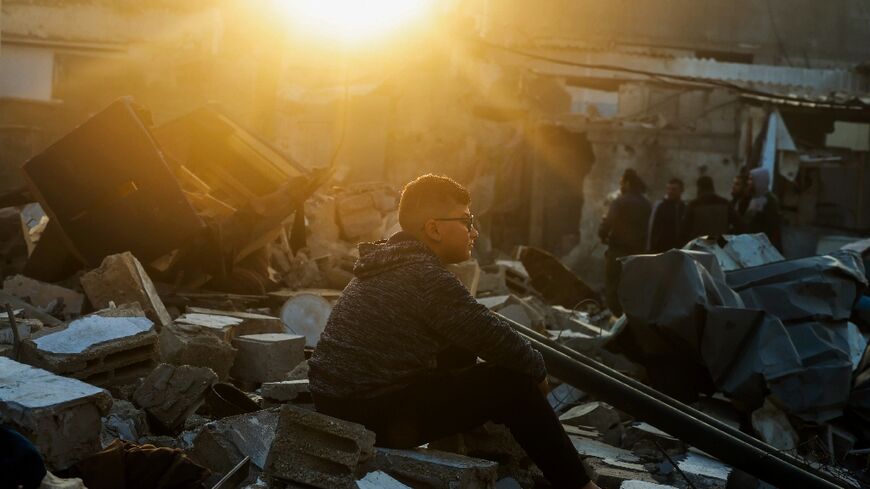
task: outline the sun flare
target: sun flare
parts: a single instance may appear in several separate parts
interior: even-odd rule
[[[425,17],[431,6],[431,0],[275,0],[280,9],[287,15],[290,22],[301,31],[326,38],[348,42],[359,42],[384,37]]]

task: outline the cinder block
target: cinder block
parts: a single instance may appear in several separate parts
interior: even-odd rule
[[[378,448],[375,463],[375,467],[414,487],[425,487],[435,489],[451,489],[460,487],[464,489],[492,489],[496,486],[498,464],[492,461],[474,458],[436,450],[421,449],[401,450]]]
[[[230,374],[235,379],[259,383],[282,380],[291,370],[304,360],[305,336],[282,333],[259,334],[239,336],[233,340],[233,345],[238,351]]]
[[[159,329],[171,323],[171,318],[157,292],[151,280],[138,260],[129,252],[106,256],[99,267],[83,275],[80,280],[83,288],[91,304],[96,308],[105,308],[109,306],[109,301],[118,304],[138,302],[145,312],[148,318],[155,322]]]
[[[194,326],[173,323],[163,328],[159,334],[160,355],[163,362],[175,365],[187,365],[211,368],[221,380],[227,379],[231,368],[235,360],[236,349],[217,335],[204,331]]]
[[[61,317],[68,319],[81,314],[84,299],[84,295],[76,291],[60,286],[38,281],[22,275],[15,275],[4,280],[3,290],[30,303],[35,306]]]
[[[358,464],[373,457],[375,434],[363,426],[286,404],[282,407],[277,431],[267,459],[265,475],[270,487],[280,487],[296,482],[322,489],[356,489],[355,474]]]
[[[143,381],[133,394],[133,401],[142,408],[161,424],[164,429],[173,432],[182,427],[187,417],[194,413],[204,400],[204,395],[208,388],[217,381],[217,375],[210,369],[203,367],[182,366],[178,367],[166,364],[159,364]]]
[[[108,309],[73,321],[66,326],[41,330],[22,343],[21,361],[58,374],[83,380],[100,386],[121,384],[147,374],[157,364],[157,335],[151,320],[138,314],[143,312],[134,305],[127,305],[120,308]]]
[[[7,423],[32,441],[39,450],[50,470],[65,469],[82,459],[100,450],[101,417],[109,411],[112,401],[110,395],[104,390],[77,380],[56,375],[47,371],[0,357],[0,423]]]
[[[265,467],[268,454],[274,439],[280,411],[276,408],[221,419],[207,423],[201,427],[193,441],[193,447],[187,452],[192,460],[206,467],[216,474],[225,474],[246,456],[251,457],[252,465],[249,480],[256,479]]]

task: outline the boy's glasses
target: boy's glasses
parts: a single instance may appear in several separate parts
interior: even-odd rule
[[[463,223],[470,233],[474,227],[474,215],[459,217],[447,218],[434,218],[434,220],[439,221],[459,221]]]

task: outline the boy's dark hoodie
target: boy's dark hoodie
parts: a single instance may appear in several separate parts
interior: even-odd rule
[[[311,390],[316,395],[339,399],[356,399],[369,398],[400,389],[435,371],[437,355],[450,347],[459,347],[470,351],[487,361],[527,375],[540,383],[547,374],[541,355],[499,318],[475,300],[457,278],[441,264],[437,256],[423,243],[407,233],[401,232],[387,240],[359,245],[360,258],[354,268],[355,278],[349,283],[334,308],[316,349],[309,362]]]

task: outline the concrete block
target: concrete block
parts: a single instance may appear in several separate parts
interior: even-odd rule
[[[266,400],[276,403],[284,403],[296,399],[300,394],[309,393],[309,382],[307,378],[300,380],[290,380],[274,382],[267,382],[262,384],[260,394]]]
[[[611,445],[619,446],[622,434],[622,428],[619,415],[615,409],[605,403],[599,402],[589,402],[573,407],[558,418],[563,424],[579,426],[586,426],[594,428],[600,432],[604,441]]]
[[[80,280],[85,293],[92,305],[96,308],[106,308],[111,301],[117,304],[138,302],[145,312],[147,317],[153,321],[159,329],[171,323],[171,318],[157,292],[151,280],[138,260],[129,252],[106,256],[99,267],[83,275]]]
[[[159,336],[160,351],[161,361],[175,365],[187,365],[211,368],[221,380],[227,379],[236,356],[236,349],[216,335],[208,332],[204,332],[197,327],[181,324],[170,324],[162,329]]]
[[[3,290],[30,303],[34,306],[61,318],[68,319],[81,314],[84,300],[84,295],[76,291],[60,286],[38,281],[21,275],[15,275],[4,280]]]
[[[101,417],[109,411],[113,399],[105,390],[74,379],[59,376],[47,371],[0,357],[0,423],[8,424],[32,441],[39,450],[50,470],[65,469],[82,459],[100,450]]]
[[[455,488],[474,489],[493,489],[496,485],[498,464],[492,461],[468,457],[451,453],[425,449],[402,450],[378,448],[374,465],[394,477],[409,484],[413,487],[426,487],[434,489],[451,489]]]
[[[134,307],[125,307],[106,310],[73,321],[66,326],[41,330],[22,343],[21,360],[29,364],[63,375],[83,380],[96,385],[115,385],[125,383],[147,374],[155,366],[158,354],[156,333],[151,319],[134,315],[142,312]]]
[[[267,458],[265,476],[271,487],[280,487],[288,482],[296,482],[324,489],[356,488],[355,473],[358,464],[372,457],[374,453],[375,434],[363,426],[286,404],[282,408],[276,435]]]
[[[266,334],[245,335],[233,338],[233,345],[238,351],[230,373],[233,378],[258,383],[282,380],[293,368],[304,360],[305,337],[300,335],[294,335],[283,333],[268,333]]]
[[[359,489],[411,489],[411,487],[403,484],[382,471],[375,471],[369,473],[363,478],[357,481],[357,485]]]
[[[15,316],[16,325],[19,336],[22,340],[30,338],[33,333],[41,329],[42,325],[41,321],[33,319],[25,319]],[[7,345],[12,345],[14,342],[14,336],[11,328],[11,324],[7,319],[6,313],[0,312],[0,344]]]
[[[217,475],[226,474],[247,455],[251,458],[251,469],[249,479],[254,479],[261,474],[265,467],[268,454],[274,439],[279,417],[279,409],[269,409],[241,415],[229,417],[207,423],[202,426],[193,440],[193,446],[187,453],[193,461],[207,468]]]
[[[204,395],[207,389],[218,380],[216,375],[211,369],[203,367],[182,366],[178,367],[166,364],[159,364],[143,381],[133,395],[133,401],[155,419],[166,430],[173,432],[182,427],[187,417],[195,412],[204,400]]]
[[[304,360],[295,367],[286,375],[285,380],[297,380],[308,379],[309,374],[309,370],[308,361]]]
[[[188,329],[194,329],[200,332],[211,334],[225,342],[231,342],[235,334],[235,327],[243,323],[241,319],[229,316],[210,314],[194,313],[188,312],[176,318],[173,324],[182,325]]]
[[[639,481],[653,484],[658,482],[641,464],[624,462],[608,459],[587,458],[583,461],[583,465],[588,475],[597,485],[603,489],[620,489],[626,481]]]
[[[460,263],[448,265],[447,269],[452,272],[469,291],[472,296],[476,296],[478,290],[478,286],[481,274],[481,269],[478,263],[474,258]]]

